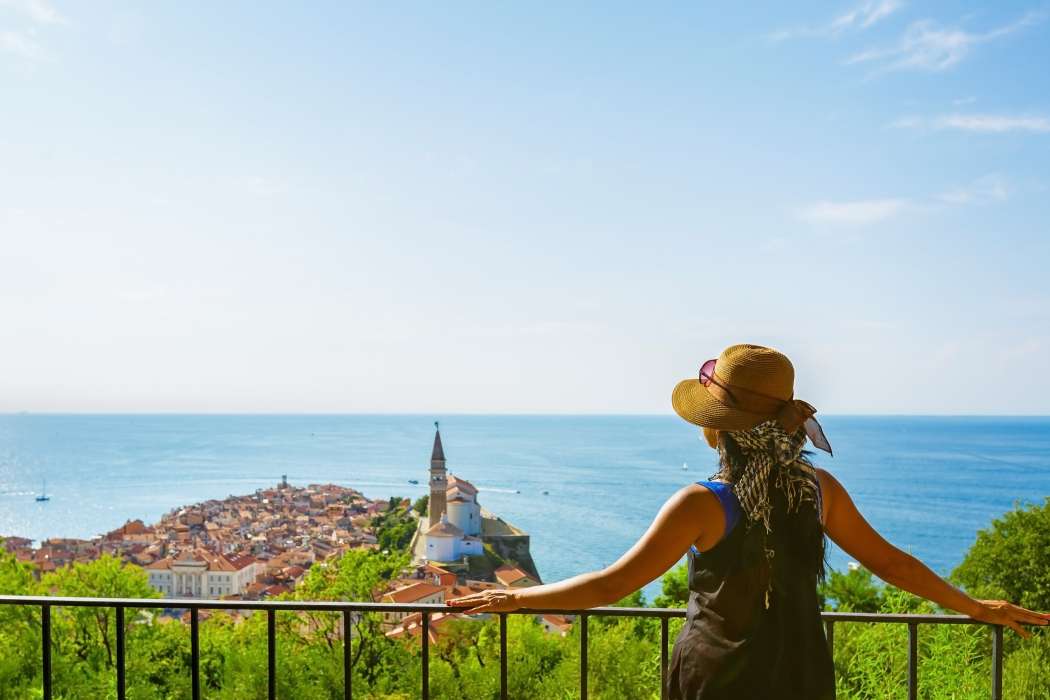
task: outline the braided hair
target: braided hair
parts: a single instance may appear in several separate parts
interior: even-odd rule
[[[744,514],[748,532],[760,527],[761,543],[770,574],[765,595],[765,606],[769,608],[771,595],[778,590],[785,592],[799,583],[788,580],[790,575],[787,560],[794,560],[808,576],[814,586],[825,577],[825,538],[820,520],[821,504],[816,471],[803,448],[807,437],[802,427],[789,434],[773,419],[747,430],[719,432],[718,449],[721,468],[712,478],[732,483]]]

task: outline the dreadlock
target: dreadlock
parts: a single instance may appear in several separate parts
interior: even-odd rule
[[[775,590],[786,591],[793,586],[784,565],[774,566],[775,561],[795,560],[812,577],[814,586],[825,577],[825,539],[820,520],[820,493],[815,469],[803,449],[807,433],[801,428],[789,434],[774,419],[742,431],[720,431],[718,445],[720,469],[712,478],[731,483],[745,515],[747,532],[761,526],[761,544],[770,573],[765,596],[765,606],[769,608],[771,595]]]

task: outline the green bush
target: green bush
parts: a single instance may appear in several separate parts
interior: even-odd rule
[[[1019,506],[993,521],[990,527],[979,532],[976,541],[952,575],[953,579],[977,597],[988,599],[1005,599],[1031,609],[1046,611],[1050,610],[1050,496],[1042,505]]]

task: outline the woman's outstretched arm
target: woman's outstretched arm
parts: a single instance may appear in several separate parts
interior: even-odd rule
[[[824,510],[823,515],[826,533],[839,546],[882,580],[916,595],[984,622],[1009,626],[1025,638],[1031,635],[1020,625],[1025,624],[1047,625],[1050,615],[1034,612],[1003,601],[978,601],[942,579],[916,558],[892,545],[874,530],[858,511],[848,493],[835,477],[823,469],[818,469]]]
[[[621,599],[657,578],[675,564],[694,542],[717,541],[725,528],[722,508],[713,492],[700,484],[692,484],[681,489],[667,500],[648,529],[634,545],[614,563],[601,570],[586,573],[554,583],[506,591],[487,591],[447,601],[449,605],[467,608],[466,612],[505,612],[523,608],[548,609],[582,609],[609,604]]]

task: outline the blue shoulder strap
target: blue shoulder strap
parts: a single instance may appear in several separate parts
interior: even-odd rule
[[[725,526],[722,539],[726,538],[741,519],[742,511],[739,501],[732,489],[732,485],[724,482],[708,481],[698,481],[697,483],[711,490],[717,497],[722,507],[725,520]],[[700,552],[693,545],[692,552],[699,554]]]

